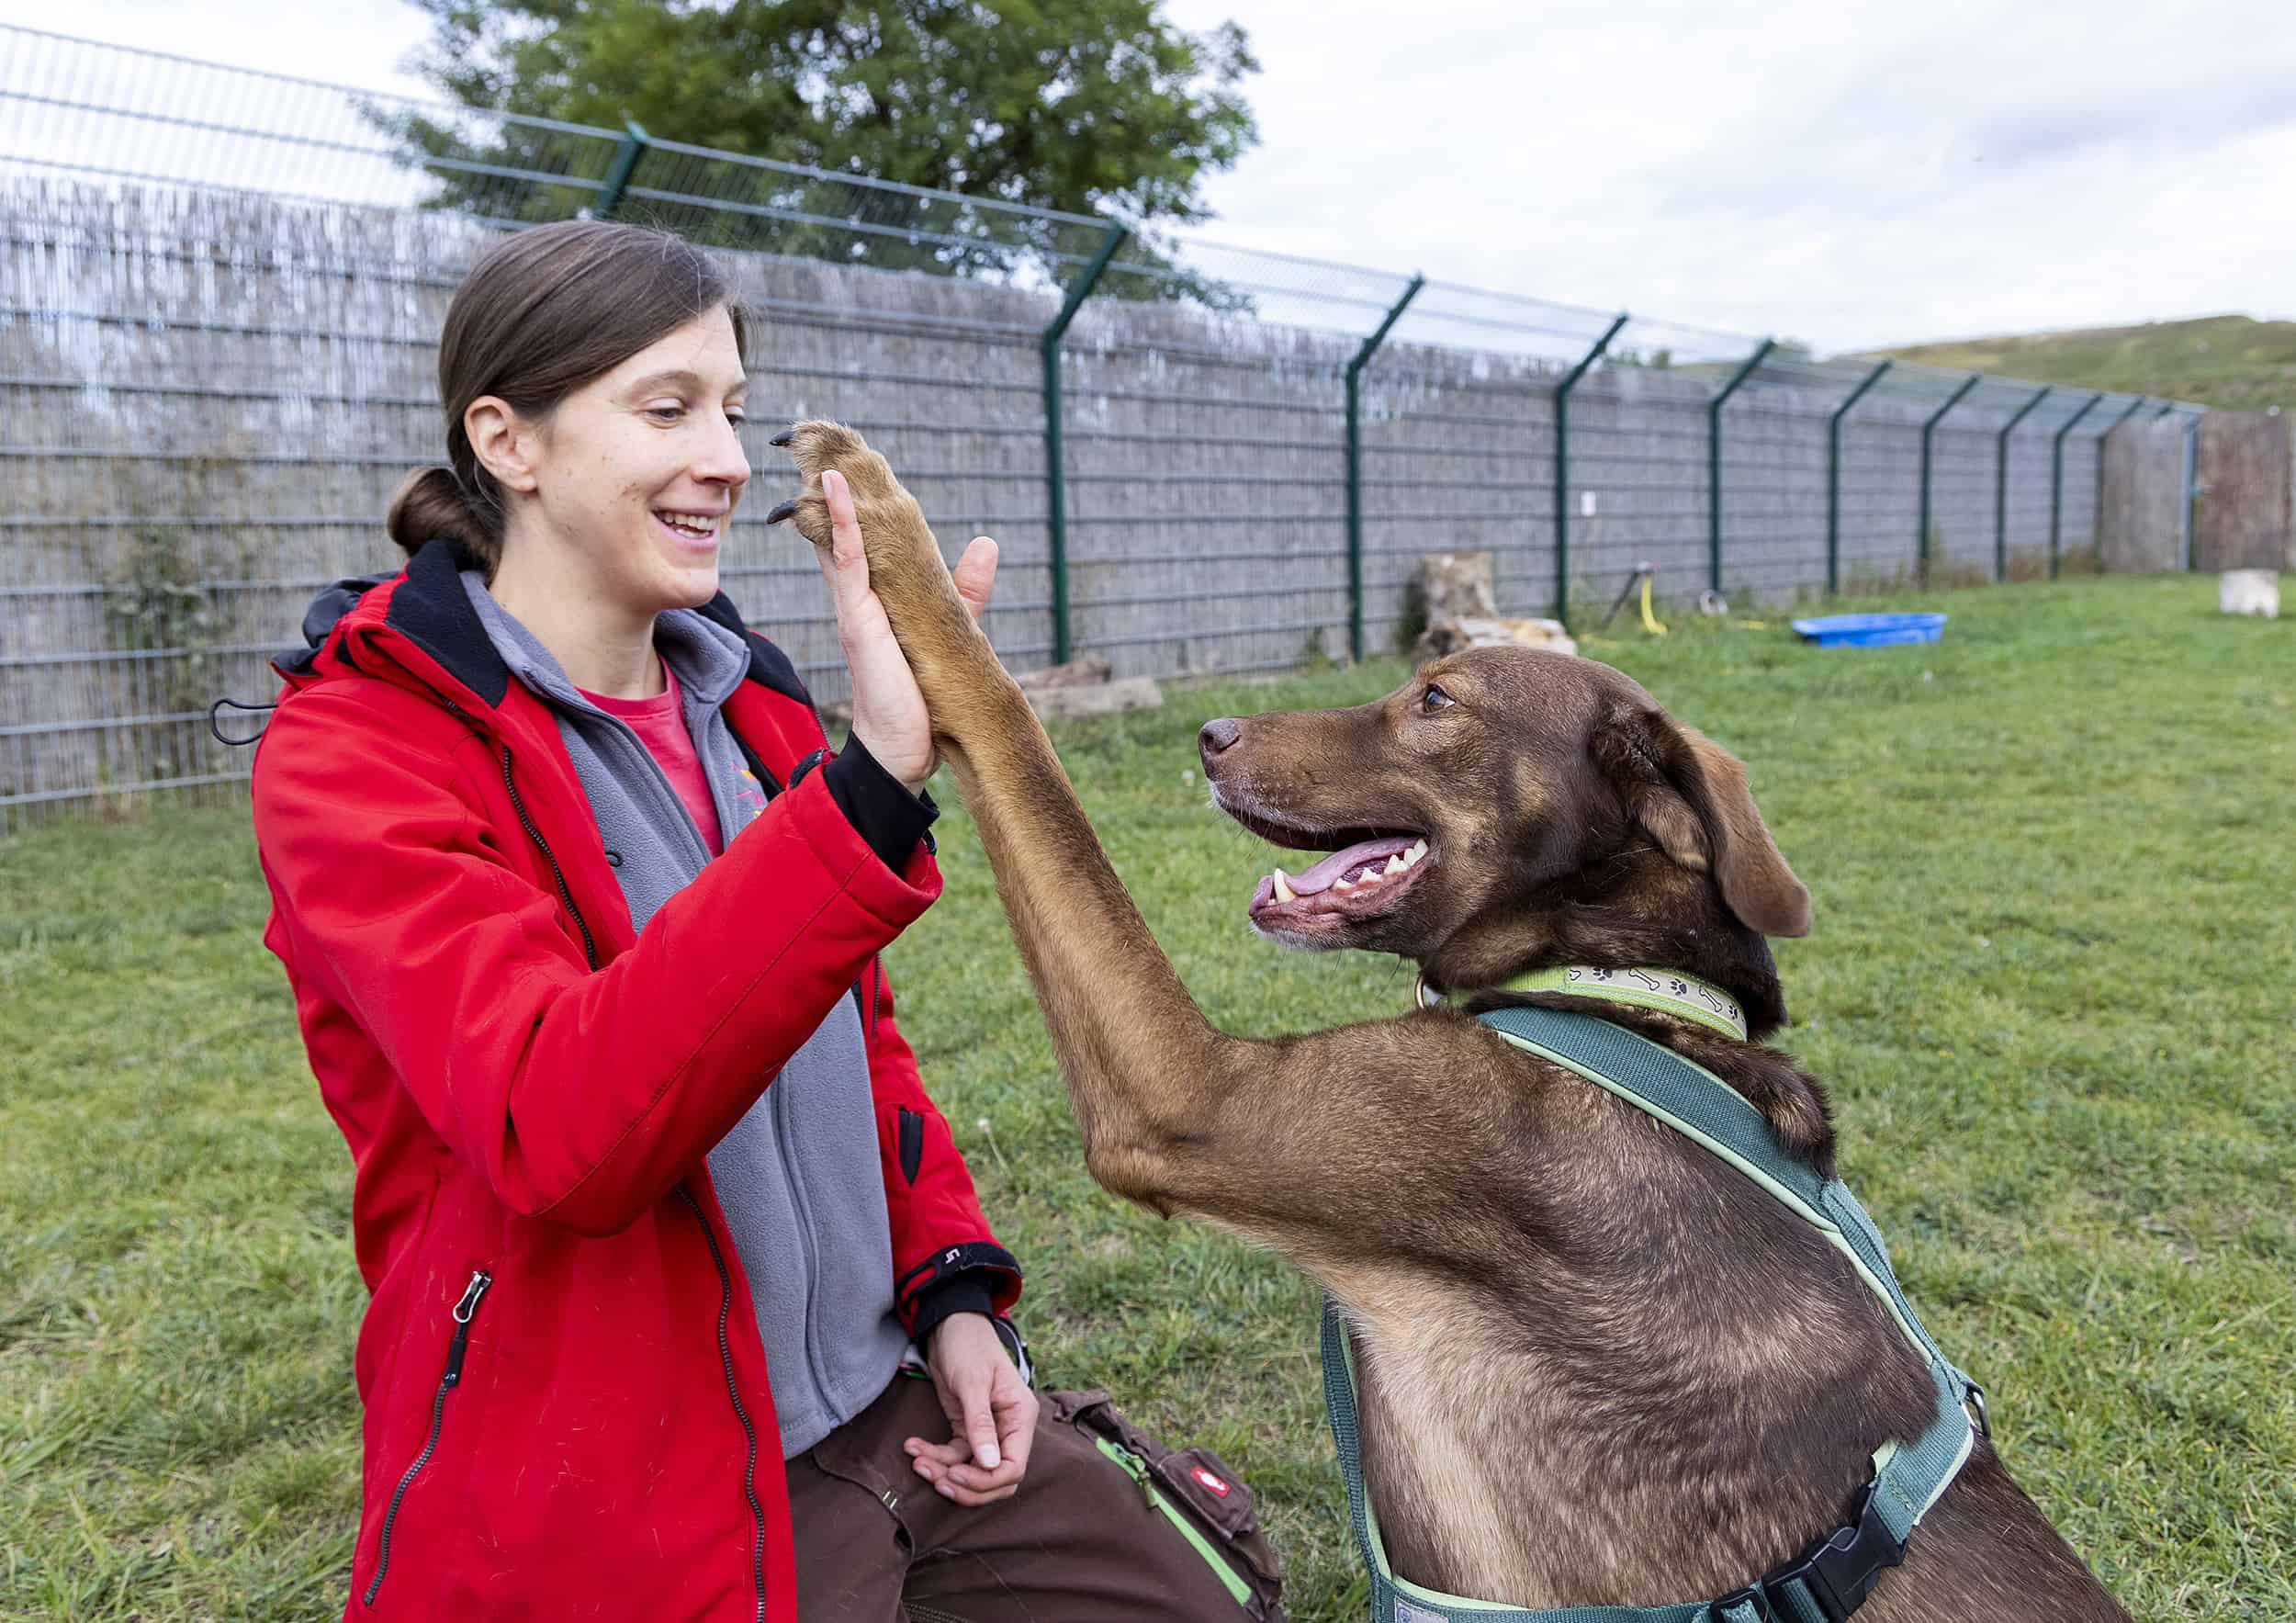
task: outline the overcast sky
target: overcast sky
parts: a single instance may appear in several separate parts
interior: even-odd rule
[[[1181,27],[1243,22],[1266,71],[1248,83],[1263,143],[1208,187],[1217,239],[1718,327],[1796,337],[1829,351],[1935,338],[2232,312],[2296,316],[2296,34],[2288,0],[2212,4],[1773,0],[1766,4],[1373,4],[1368,0],[1165,0]],[[425,37],[425,19],[400,0],[76,0],[71,6],[0,0],[6,21],[374,88],[422,92],[397,65]]]

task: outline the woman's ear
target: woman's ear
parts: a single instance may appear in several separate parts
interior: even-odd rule
[[[464,411],[464,429],[478,461],[502,490],[532,494],[537,486],[534,457],[536,425],[523,417],[499,397],[482,396],[473,400]]]
[[[1726,904],[1743,923],[1765,936],[1790,937],[1808,934],[1813,918],[1808,893],[1780,854],[1750,795],[1743,766],[1734,756],[1696,731],[1651,710],[1628,712],[1613,718],[1598,735],[1597,753],[1623,796],[1627,813],[1676,864],[1693,872],[1711,873]]]

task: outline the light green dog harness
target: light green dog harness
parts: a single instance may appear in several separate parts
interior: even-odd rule
[[[1889,1568],[1899,1562],[1912,1530],[1965,1464],[1985,1414],[1983,1391],[1943,1356],[1903,1296],[1874,1224],[1848,1189],[1781,1149],[1761,1113],[1718,1077],[1671,1051],[1593,1015],[1515,1006],[1476,1016],[1509,1043],[1558,1064],[1662,1121],[1733,1166],[1842,1251],[1928,1364],[1938,1394],[1934,1419],[1910,1446],[1886,1441],[1874,1453],[1874,1479],[1861,1490],[1848,1520],[1796,1559],[1724,1597],[1661,1606],[1525,1608],[1438,1593],[1400,1577],[1390,1568],[1362,1472],[1352,1347],[1337,1307],[1327,1302],[1322,1321],[1322,1357],[1327,1406],[1359,1548],[1373,1586],[1372,1623],[1844,1623]],[[1724,994],[1671,972],[1607,972],[1556,970],[1510,985],[1510,989],[1559,991],[1662,1008],[1743,1037],[1742,1015]],[[1663,999],[1643,997],[1652,978],[1663,980]],[[1628,975],[1626,997],[1609,984]]]

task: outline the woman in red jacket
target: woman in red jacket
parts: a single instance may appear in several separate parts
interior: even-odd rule
[[[264,939],[287,969],[314,1073],[354,1155],[356,1258],[372,1296],[355,1355],[364,1420],[363,1507],[346,1617],[851,1618],[896,1623],[905,1603],[947,1618],[1204,1619],[1248,1609],[1219,1562],[1154,1514],[1123,1471],[1040,1412],[1008,1319],[1020,1285],[894,1020],[880,951],[937,896],[927,712],[872,593],[842,484],[829,490],[840,543],[823,561],[853,687],[852,737],[832,756],[793,668],[717,592],[719,541],[745,486],[743,323],[721,272],[674,237],[596,221],[515,234],[483,256],[456,294],[440,343],[448,463],[411,477],[389,513],[405,569],[338,585],[314,603],[254,768],[254,824],[274,907]],[[957,575],[976,613],[995,574],[995,545],[975,541]]]

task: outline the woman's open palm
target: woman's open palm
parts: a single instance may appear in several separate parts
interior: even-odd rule
[[[851,732],[885,770],[914,792],[921,788],[938,764],[927,707],[878,598],[870,587],[867,560],[849,486],[842,474],[831,469],[822,475],[822,492],[831,522],[832,547],[817,553],[831,591],[843,654],[850,674],[853,709]],[[997,543],[985,535],[973,539],[952,571],[959,594],[975,621],[988,602],[997,564]]]

